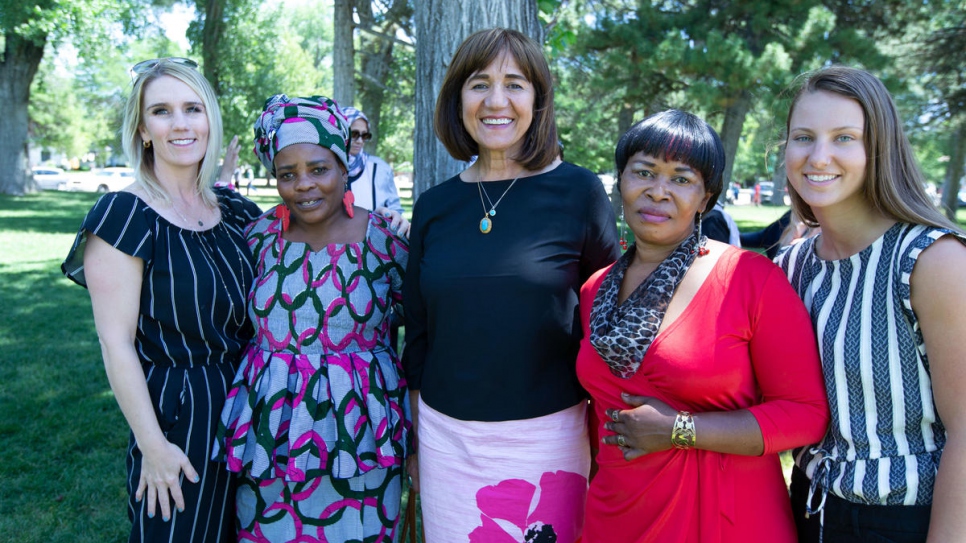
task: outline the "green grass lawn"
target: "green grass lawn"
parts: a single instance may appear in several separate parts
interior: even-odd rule
[[[82,218],[97,199],[97,194],[46,192],[22,197],[0,196],[0,323],[0,449],[4,457],[0,465],[0,535],[3,540],[85,543],[125,541],[129,528],[124,487],[124,454],[129,430],[115,402],[103,370],[87,292],[62,276],[59,266],[70,247]],[[727,208],[743,231],[757,229],[778,218],[787,208],[741,206]],[[254,199],[264,210],[280,201],[273,189],[262,188]],[[966,221],[966,213],[960,213],[960,221]]]

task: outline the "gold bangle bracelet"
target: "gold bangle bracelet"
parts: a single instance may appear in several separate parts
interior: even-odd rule
[[[686,450],[694,447],[696,438],[694,419],[692,415],[686,411],[679,411],[676,417],[672,431],[671,438],[672,445],[677,449]]]

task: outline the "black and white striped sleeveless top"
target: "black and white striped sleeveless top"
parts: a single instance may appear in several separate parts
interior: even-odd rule
[[[788,248],[775,258],[806,305],[815,327],[832,418],[828,432],[820,444],[796,451],[796,463],[812,478],[813,491],[828,492],[852,502],[887,505],[930,505],[940,458],[947,437],[934,405],[928,359],[920,327],[910,302],[910,276],[921,252],[950,230],[897,222],[868,248],[846,259],[828,262],[815,255],[815,237]]]

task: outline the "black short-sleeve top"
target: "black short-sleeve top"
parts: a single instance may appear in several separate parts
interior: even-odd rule
[[[241,352],[254,333],[246,315],[246,299],[253,280],[252,257],[244,236],[244,228],[261,214],[257,205],[232,190],[216,188],[222,219],[216,226],[203,231],[187,230],[171,223],[161,216],[143,200],[129,192],[109,193],[100,198],[86,216],[61,270],[67,277],[86,288],[83,259],[88,235],[94,234],[124,253],[142,259],[144,266],[135,347],[142,363],[164,366],[192,366],[220,363],[236,364]]]

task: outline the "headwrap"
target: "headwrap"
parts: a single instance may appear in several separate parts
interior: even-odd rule
[[[357,155],[349,155],[348,174],[351,182],[358,178],[366,167],[367,159],[367,155],[363,147]],[[351,128],[352,123],[359,119],[366,121],[367,127],[371,124],[363,112],[354,107],[350,106],[343,109],[343,112],[346,117],[348,125]],[[350,141],[350,149],[352,142]]]
[[[277,94],[267,100],[263,112],[254,124],[254,153],[271,174],[275,176],[274,158],[281,149],[294,144],[305,143],[316,144],[331,151],[348,168],[347,154],[349,131],[349,123],[337,104],[329,98],[322,96],[288,98],[285,94]]]

